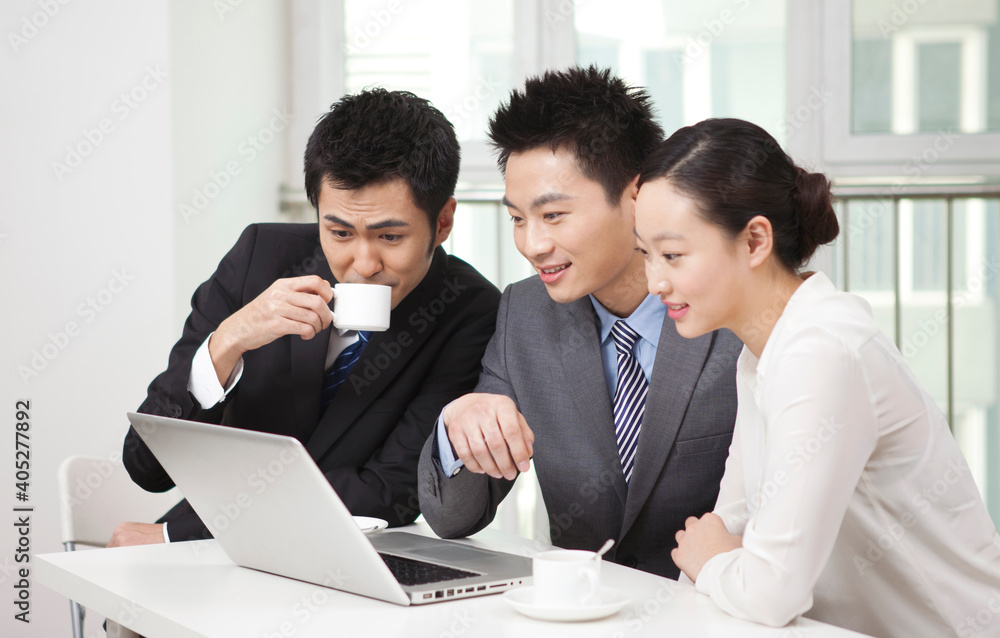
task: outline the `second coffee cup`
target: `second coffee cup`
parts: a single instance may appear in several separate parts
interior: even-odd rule
[[[600,570],[602,562],[593,552],[577,550],[551,550],[536,555],[533,560],[533,583],[535,594],[535,604],[543,607],[572,608],[585,607],[599,602],[600,592]]]
[[[391,306],[391,287],[383,285],[373,284],[339,283],[333,287],[334,298],[333,303],[333,324],[337,329],[348,330],[383,331],[389,329]]]

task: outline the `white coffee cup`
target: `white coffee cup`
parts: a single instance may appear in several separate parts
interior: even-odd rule
[[[372,284],[338,283],[333,288],[333,324],[336,328],[353,330],[384,331],[388,329],[390,324],[391,298],[391,286]]]
[[[586,607],[597,603],[600,591],[600,574],[602,559],[595,559],[595,552],[576,550],[551,550],[536,555],[533,560],[533,584],[535,595],[535,604],[539,606],[566,608]]]

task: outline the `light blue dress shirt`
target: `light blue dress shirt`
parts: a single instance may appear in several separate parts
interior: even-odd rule
[[[630,316],[625,319],[629,326],[638,333],[640,338],[635,343],[633,354],[638,360],[648,383],[650,381],[657,350],[659,338],[667,308],[656,295],[648,295]],[[622,318],[616,316],[603,307],[592,295],[588,295],[599,319],[600,348],[608,394],[613,404],[617,378],[617,350],[611,334],[614,323]],[[438,450],[442,469],[446,476],[453,476],[464,464],[461,460],[455,458],[440,414],[437,423]]]

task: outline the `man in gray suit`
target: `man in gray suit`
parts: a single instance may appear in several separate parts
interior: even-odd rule
[[[662,139],[662,129],[653,121],[649,95],[594,67],[548,73],[528,80],[493,116],[489,134],[505,178],[505,203],[512,220],[516,245],[539,275],[509,286],[503,294],[495,333],[487,348],[477,389],[447,405],[420,457],[418,473],[420,507],[431,528],[443,538],[471,535],[488,525],[517,475],[533,461],[549,517],[552,543],[562,547],[595,550],[609,537],[618,541],[606,559],[676,579],[679,573],[669,554],[686,519],[713,510],[732,435],[736,409],[735,362],[742,345],[729,331],[717,331],[689,341],[679,336],[660,299],[647,293],[643,258],[636,249],[633,228],[637,177],[644,159]]]

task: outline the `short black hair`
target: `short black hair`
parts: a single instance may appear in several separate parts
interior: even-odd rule
[[[409,184],[414,203],[427,214],[433,230],[440,210],[454,193],[460,169],[460,150],[454,127],[441,112],[426,100],[406,91],[389,91],[382,88],[374,88],[343,97],[319,121],[308,141],[304,157],[305,187],[309,202],[318,209],[319,196],[324,180],[341,189],[354,190],[402,178]]]
[[[489,123],[489,138],[496,153],[499,168],[504,174],[510,154],[546,147],[553,150],[566,149],[574,154],[581,172],[601,185],[610,204],[616,204],[626,187],[639,173],[644,160],[663,139],[663,130],[655,120],[651,99],[644,89],[632,87],[606,69],[573,67],[562,71],[547,71],[542,76],[529,78],[522,90],[513,89],[507,103],[500,106]]]

